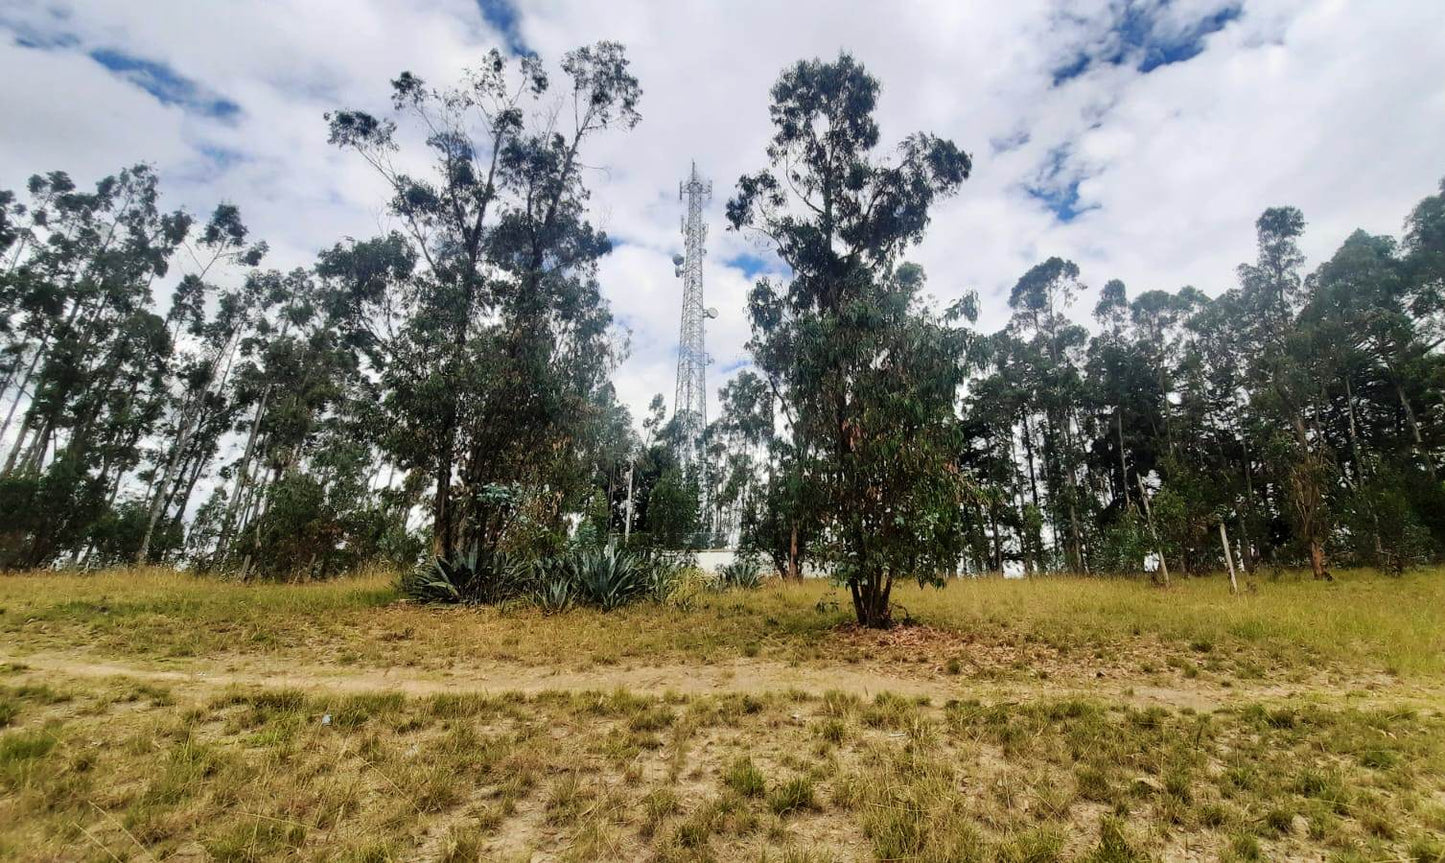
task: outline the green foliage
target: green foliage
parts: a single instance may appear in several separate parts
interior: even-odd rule
[[[970,339],[951,325],[957,314],[939,315],[923,301],[923,270],[900,259],[907,247],[921,240],[933,203],[954,193],[969,174],[972,162],[953,143],[927,134],[913,134],[900,145],[896,165],[875,156],[880,136],[873,116],[880,84],[846,53],[833,62],[803,61],[785,70],[772,90],[774,134],[767,150],[770,168],[740,178],[726,211],[733,230],[758,229],[792,270],[786,285],[760,279],[749,298],[753,358],[789,418],[798,470],[793,475],[821,529],[817,553],[849,587],[859,623],[882,627],[890,623],[890,591],[895,577],[934,581],[958,556],[963,485],[953,460],[960,448],[953,408]]]
[[[1371,479],[1345,498],[1342,505],[1342,524],[1346,529],[1345,540],[1357,560],[1395,574],[1427,563],[1437,551],[1435,539],[1420,518],[1421,507],[1411,498],[1412,484],[1402,472],[1381,466]],[[1417,490],[1421,484],[1413,484]]]
[[[620,551],[583,549],[571,555],[565,564],[575,586],[584,601],[605,611],[614,609],[646,595],[649,587],[649,563],[639,556]]]
[[[579,592],[565,558],[547,558],[533,563],[532,580],[532,601],[545,613],[558,613],[567,611],[580,600]]]
[[[586,219],[585,145],[602,131],[635,127],[641,90],[620,44],[601,42],[566,53],[561,64],[568,111],[555,110],[549,77],[535,54],[510,62],[495,49],[457,86],[435,89],[408,72],[393,81],[394,120],[346,109],[328,114],[331,144],[359,153],[390,189],[392,214],[406,225],[426,274],[401,298],[403,319],[388,339],[381,408],[387,428],[380,436],[381,447],[395,463],[431,480],[434,547],[446,558],[461,544],[539,553],[558,550],[566,533],[564,513],[584,507],[592,492],[587,462],[610,423],[614,395],[606,377],[619,358],[609,332],[612,319],[596,280],[597,263],[612,243]],[[410,140],[397,123],[421,130],[429,166],[402,174],[390,153]]]
[[[816,808],[815,793],[813,783],[808,777],[796,777],[775,787],[767,796],[768,805],[774,814],[781,816]]]
[[[699,526],[699,491],[695,478],[687,475],[678,467],[670,467],[663,472],[652,488],[646,504],[646,530],[651,542],[662,549],[693,548]]]
[[[668,600],[677,588],[680,569],[663,557],[608,548],[577,547],[549,557],[531,559],[474,545],[448,559],[436,559],[430,564],[406,571],[397,585],[402,594],[419,603],[493,605],[516,601],[529,601],[548,613],[563,612],[578,604],[609,611],[642,599]]]
[[[723,784],[744,798],[760,798],[766,793],[766,778],[749,757],[742,757],[729,764],[723,775]]]
[[[762,571],[756,559],[749,554],[739,554],[733,560],[719,568],[717,573],[719,582],[723,587],[748,590],[755,589],[762,585]]]
[[[1126,575],[1138,575],[1144,572],[1146,558],[1155,551],[1155,544],[1141,515],[1131,507],[1116,521],[1103,530],[1095,559],[1096,567],[1105,572]]]
[[[434,86],[405,71],[394,80],[388,116],[341,109],[328,115],[330,139],[378,172],[395,232],[343,241],[289,272],[260,268],[267,251],[231,203],[201,218],[161,208],[161,180],[148,165],[131,166],[82,189],[62,170],[30,177],[24,195],[0,190],[0,515],[0,567],[97,567],[184,559],[192,568],[273,579],[324,577],[382,561],[409,570],[428,552],[443,559],[403,578],[423,601],[531,602],[555,612],[579,603],[610,607],[640,597],[687,604],[704,588],[678,564],[602,551],[624,534],[626,550],[686,550],[730,537],[785,578],[818,567],[846,585],[859,623],[887,626],[894,582],[1005,569],[1137,573],[1150,553],[1191,574],[1222,566],[1221,524],[1245,569],[1307,564],[1324,579],[1332,558],[1400,573],[1445,551],[1445,355],[1445,185],[1412,208],[1399,238],[1354,231],[1314,271],[1305,271],[1305,214],[1291,206],[1268,207],[1255,222],[1256,249],[1233,285],[1136,292],[1109,278],[1092,298],[1093,334],[1071,310],[1107,275],[1045,253],[1011,286],[1007,327],[983,338],[966,330],[979,313],[976,295],[937,309],[907,251],[924,238],[934,206],[961,190],[972,160],[952,142],[918,132],[885,153],[875,116],[882,85],[849,55],[788,66],[773,87],[765,167],[740,178],[726,212],[731,229],[756,232],[782,259],[787,276],[761,278],[747,296],[753,366],[724,385],[699,465],[678,462],[678,429],[657,397],[637,434],[609,379],[623,355],[598,274],[612,241],[590,221],[585,165],[597,135],[634,128],[642,91],[621,45],[603,42],[564,54],[557,88],[540,59],[491,53],[456,86]],[[740,564],[721,573],[723,584],[753,584],[757,572]]]
[[[770,450],[775,463],[768,481],[761,494],[748,501],[741,518],[739,553],[760,556],[770,561],[779,577],[799,577],[813,555],[810,550],[818,539],[819,523],[815,486],[802,475],[802,466],[792,445],[776,440]]]
[[[494,605],[524,596],[532,584],[532,566],[505,553],[474,545],[448,559],[436,558],[431,564],[418,567],[404,573],[398,586],[403,595],[416,602],[449,604],[453,603]]]

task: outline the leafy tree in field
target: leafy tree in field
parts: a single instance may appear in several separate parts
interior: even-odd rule
[[[1083,387],[1076,358],[1087,342],[1087,332],[1064,314],[1081,289],[1077,264],[1054,257],[1030,269],[1015,285],[1008,302],[1014,314],[1009,327],[1018,340],[1012,347],[1023,360],[1028,373],[1023,396],[1025,450],[1030,462],[1031,486],[1036,507],[1038,478],[1032,466],[1036,450],[1042,457],[1042,478],[1046,486],[1052,532],[1063,539],[1068,565],[1076,571],[1086,572],[1085,550],[1086,532],[1082,522],[1093,506],[1082,496],[1079,482],[1082,454],[1077,444],[1078,409],[1082,407]]]
[[[768,147],[769,168],[741,178],[726,211],[733,229],[752,228],[768,240],[793,272],[785,286],[760,280],[748,301],[753,333],[750,346],[757,365],[779,396],[792,440],[811,467],[799,477],[818,502],[822,554],[851,594],[858,623],[875,628],[891,623],[890,589],[898,576],[933,581],[956,560],[961,537],[959,508],[967,490],[954,462],[959,446],[955,409],[969,337],[924,303],[922,271],[901,257],[922,236],[932,203],[955,192],[970,172],[970,158],[950,142],[923,133],[910,136],[898,147],[895,162],[877,157],[879,134],[873,115],[880,85],[846,53],[833,62],[803,61],[785,71],[772,90],[774,135]]]
[[[712,504],[718,537],[724,545],[735,536],[739,542],[746,513],[755,503],[770,476],[770,452],[774,439],[774,399],[766,382],[750,371],[742,371],[720,389],[721,415],[706,432],[713,449],[711,463],[706,474],[712,485],[707,499]]]
[[[1267,209],[1257,222],[1259,257],[1257,263],[1240,265],[1241,296],[1251,341],[1257,350],[1248,369],[1255,411],[1271,420],[1273,429],[1261,448],[1278,486],[1282,489],[1297,538],[1307,549],[1310,566],[1317,579],[1327,578],[1325,545],[1330,529],[1325,486],[1330,481],[1331,461],[1317,427],[1310,421],[1319,382],[1308,373],[1309,347],[1294,326],[1294,317],[1303,301],[1304,281],[1298,272],[1305,261],[1295,241],[1304,231],[1304,218],[1296,208],[1283,207]]]
[[[1254,225],[1259,253],[1223,292],[1105,282],[1056,256],[1025,269],[1008,294],[1008,325],[982,338],[961,328],[978,315],[973,294],[940,313],[906,251],[923,236],[933,204],[959,190],[972,165],[952,143],[918,133],[884,154],[873,117],[880,85],[849,57],[793,65],[774,86],[768,168],[741,178],[727,214],[732,229],[753,231],[776,249],[790,275],[758,282],[748,299],[754,365],[720,390],[721,414],[706,432],[706,470],[680,464],[677,431],[658,396],[636,431],[608,376],[625,353],[596,278],[611,241],[588,221],[585,156],[598,136],[636,124],[639,89],[620,46],[605,42],[565,55],[557,89],[539,60],[489,56],[457,86],[437,90],[405,72],[393,82],[393,119],[347,110],[330,114],[332,142],[357,154],[387,182],[393,231],[334,243],[307,266],[262,271],[264,253],[231,203],[200,219],[161,207],[161,178],[143,164],[85,186],[60,170],[33,176],[19,194],[0,190],[0,568],[170,562],[264,578],[320,578],[378,561],[411,568],[429,545],[477,596],[522,596],[545,569],[549,608],[563,608],[585,593],[601,604],[666,588],[661,552],[727,540],[791,578],[816,565],[847,584],[860,625],[887,626],[894,582],[1010,569],[1139,575],[1156,554],[1178,574],[1217,572],[1228,553],[1246,569],[1363,564],[1398,573],[1445,553],[1445,185],[1412,208],[1399,238],[1356,231],[1311,271],[1300,248],[1305,218],[1292,206],[1267,209]],[[453,582],[417,576],[424,596]],[[425,145],[401,154],[413,130]]]
[[[396,432],[387,438],[390,456],[404,469],[429,473],[433,484],[431,515],[434,552],[448,558],[460,543],[499,547],[520,516],[559,529],[564,510],[589,491],[581,441],[596,427],[616,349],[608,335],[611,320],[595,280],[596,260],[610,249],[610,241],[586,221],[583,149],[599,132],[635,126],[640,89],[620,44],[604,42],[567,53],[561,65],[567,82],[563,104],[548,109],[550,78],[536,57],[523,58],[512,69],[496,50],[458,86],[435,90],[405,71],[393,83],[393,106],[399,117],[423,130],[432,165],[427,176],[413,176],[393,160],[399,146],[396,122],[351,109],[328,114],[332,143],[358,153],[386,181],[393,195],[390,206],[417,255],[420,272],[390,349],[391,359],[383,379],[386,413]]]
[[[236,354],[256,326],[258,305],[265,299],[261,283],[249,277],[239,289],[225,288],[207,280],[224,268],[255,268],[266,251],[265,243],[246,245],[248,231],[234,205],[219,205],[197,239],[199,272],[188,273],[176,290],[167,323],[178,336],[182,328],[197,341],[195,349],[172,366],[175,387],[167,380],[162,403],[170,402],[171,417],[155,456],[148,496],[147,528],[135,556],[138,563],[152,559],[152,542],[172,511],[177,526],[183,517],[190,497],[216,451],[219,437],[233,421],[235,406],[227,391]],[[215,296],[215,313],[206,319],[207,294]]]
[[[746,554],[761,556],[770,562],[780,577],[799,580],[814,553],[821,530],[822,517],[816,496],[822,489],[809,479],[817,464],[800,460],[798,450],[788,441],[777,439],[771,447],[769,475],[765,485],[742,512],[739,549]]]

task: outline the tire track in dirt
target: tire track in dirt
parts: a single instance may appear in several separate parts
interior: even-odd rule
[[[165,669],[98,659],[74,653],[36,653],[14,656],[0,653],[0,660],[41,675],[91,679],[120,677],[193,688],[260,687],[336,693],[395,692],[417,696],[466,692],[490,694],[627,690],[643,694],[715,695],[799,691],[818,696],[833,689],[868,698],[885,691],[908,697],[926,697],[938,705],[952,698],[979,698],[985,701],[1084,698],[1209,711],[1234,704],[1259,701],[1302,700],[1363,707],[1379,704],[1413,704],[1433,711],[1445,706],[1445,692],[1402,684],[1346,698],[1344,689],[1269,684],[1223,688],[1212,686],[1151,686],[1128,680],[1062,681],[987,681],[961,677],[936,678],[900,675],[858,666],[797,666],[757,659],[707,664],[612,667],[567,670],[519,664],[487,663],[438,673],[405,668],[376,670],[266,663],[250,658],[228,658],[227,665],[198,663],[184,669]]]

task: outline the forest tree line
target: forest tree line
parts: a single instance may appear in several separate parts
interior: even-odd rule
[[[275,271],[235,205],[221,203],[204,218],[162,206],[156,172],[142,164],[81,189],[62,171],[34,176],[20,194],[0,192],[0,565],[14,568],[163,561],[252,576],[324,576],[374,562],[403,566],[477,547],[540,555],[582,543],[684,548],[736,541],[788,576],[816,563],[850,585],[861,620],[883,621],[893,578],[1004,570],[1139,573],[1152,555],[1187,573],[1222,567],[1221,528],[1243,567],[1368,564],[1396,570],[1435,558],[1445,546],[1445,491],[1438,473],[1445,440],[1445,185],[1408,213],[1400,239],[1357,231],[1312,272],[1298,248],[1306,220],[1294,207],[1272,207],[1257,219],[1258,252],[1221,291],[1097,284],[1071,261],[1050,257],[1022,275],[1008,297],[1011,321],[996,334],[975,332],[975,295],[938,310],[906,252],[926,234],[931,206],[963,189],[973,163],[955,143],[921,132],[885,149],[872,116],[881,87],[852,57],[797,63],[773,87],[768,167],[740,179],[726,209],[729,227],[759,237],[786,265],[787,276],[761,279],[748,298],[753,366],[721,388],[722,411],[690,473],[660,396],[637,428],[609,381],[626,350],[596,277],[611,241],[589,221],[588,147],[639,123],[640,88],[621,46],[606,42],[568,52],[558,70],[494,52],[455,85],[436,88],[405,72],[393,81],[390,111],[337,110],[327,115],[331,142],[371,168],[388,190],[389,233],[337,242],[308,267]]]

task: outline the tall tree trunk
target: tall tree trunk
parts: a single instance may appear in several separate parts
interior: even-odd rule
[[[3,423],[0,427],[0,439],[8,430],[20,403],[23,399],[27,388],[32,380],[33,374],[46,350],[50,337],[48,332],[37,349],[20,381]],[[5,471],[7,474],[14,460],[13,456],[7,462]]]
[[[1075,572],[1087,574],[1088,568],[1083,555],[1083,543],[1077,511],[1079,496],[1078,485],[1074,467],[1071,463],[1074,450],[1071,420],[1066,416],[1061,420],[1063,443],[1067,449],[1061,465],[1066,477],[1070,494],[1068,508]]]
[[[18,455],[25,448],[26,440],[32,429],[32,416],[28,410],[24,418],[16,440],[10,450],[3,468],[0,472],[0,476],[9,476],[16,468]]]
[[[1230,581],[1230,588],[1231,594],[1237,594],[1238,588],[1235,568],[1230,548],[1226,529],[1224,521],[1219,522],[1219,531],[1223,552],[1229,575]]]
[[[272,387],[268,384],[263,390],[258,401],[241,459],[239,463],[231,497],[228,501],[217,544],[218,555],[230,538],[243,493],[249,480],[249,475],[261,424],[264,417],[267,403]]]
[[[1003,553],[998,521],[997,502],[991,495],[988,507],[992,546],[992,569],[1002,575],[1003,569]]]
[[[1239,516],[1242,557],[1241,564],[1247,574],[1253,575],[1257,565],[1258,555],[1249,531],[1249,513],[1253,512],[1255,504],[1248,443],[1241,429],[1239,433],[1242,452],[1241,460],[1245,485],[1245,500]]]
[[[1326,568],[1325,563],[1325,556],[1322,544],[1316,538],[1311,538],[1309,542],[1309,556],[1313,577],[1317,580],[1333,581],[1333,578]]]
[[[1424,461],[1431,480],[1438,482],[1438,480],[1433,457],[1425,450],[1421,433],[1415,414],[1404,392],[1398,377],[1395,377],[1394,384],[1396,392],[1405,414],[1411,431],[1415,449]]]
[[[143,565],[148,561],[153,537],[171,495],[171,491],[177,479],[184,452],[189,443],[194,425],[199,417],[199,402],[204,394],[204,390],[197,397],[197,403],[195,407],[188,405],[182,416],[182,421],[171,454],[151,502],[147,520],[147,527],[136,557],[136,565]]]
[[[1355,482],[1357,487],[1363,485],[1366,480],[1365,472],[1358,437],[1352,385],[1348,374],[1345,374],[1345,380],[1348,432],[1354,466]]]
[[[1168,587],[1170,583],[1170,578],[1163,546],[1152,518],[1152,511],[1147,492],[1142,482],[1142,478],[1136,475],[1136,480],[1138,481],[1142,504],[1146,517],[1147,523],[1154,541],[1164,587]]]
[[[194,462],[187,481],[184,492],[179,496],[171,526],[172,530],[178,530],[183,526],[185,514],[195,487],[205,467],[205,460],[198,455]]]
[[[433,555],[441,559],[450,559],[454,552],[451,503],[452,464],[450,455],[446,454],[439,458],[436,465],[436,491],[433,502]]]
[[[802,576],[798,559],[798,528],[797,523],[794,518],[790,523],[790,536],[788,562],[788,578],[795,580],[801,580]]]
[[[1115,414],[1120,467],[1121,471],[1121,485],[1126,511],[1130,504],[1130,494],[1127,479],[1127,467],[1122,422],[1122,405],[1116,408]]]
[[[46,453],[50,447],[54,426],[50,419],[46,418],[37,433],[32,444],[22,459],[19,468],[22,472],[38,474],[44,466]]]
[[[1022,433],[1025,450],[1029,484],[1032,502],[1035,511],[1042,515],[1038,491],[1037,477],[1035,468],[1034,453],[1031,431],[1026,412],[1022,415]],[[1042,557],[1044,552],[1042,536],[1032,529],[1025,517],[1025,528],[1030,534],[1030,539],[1034,549],[1035,571],[1041,571]]]

